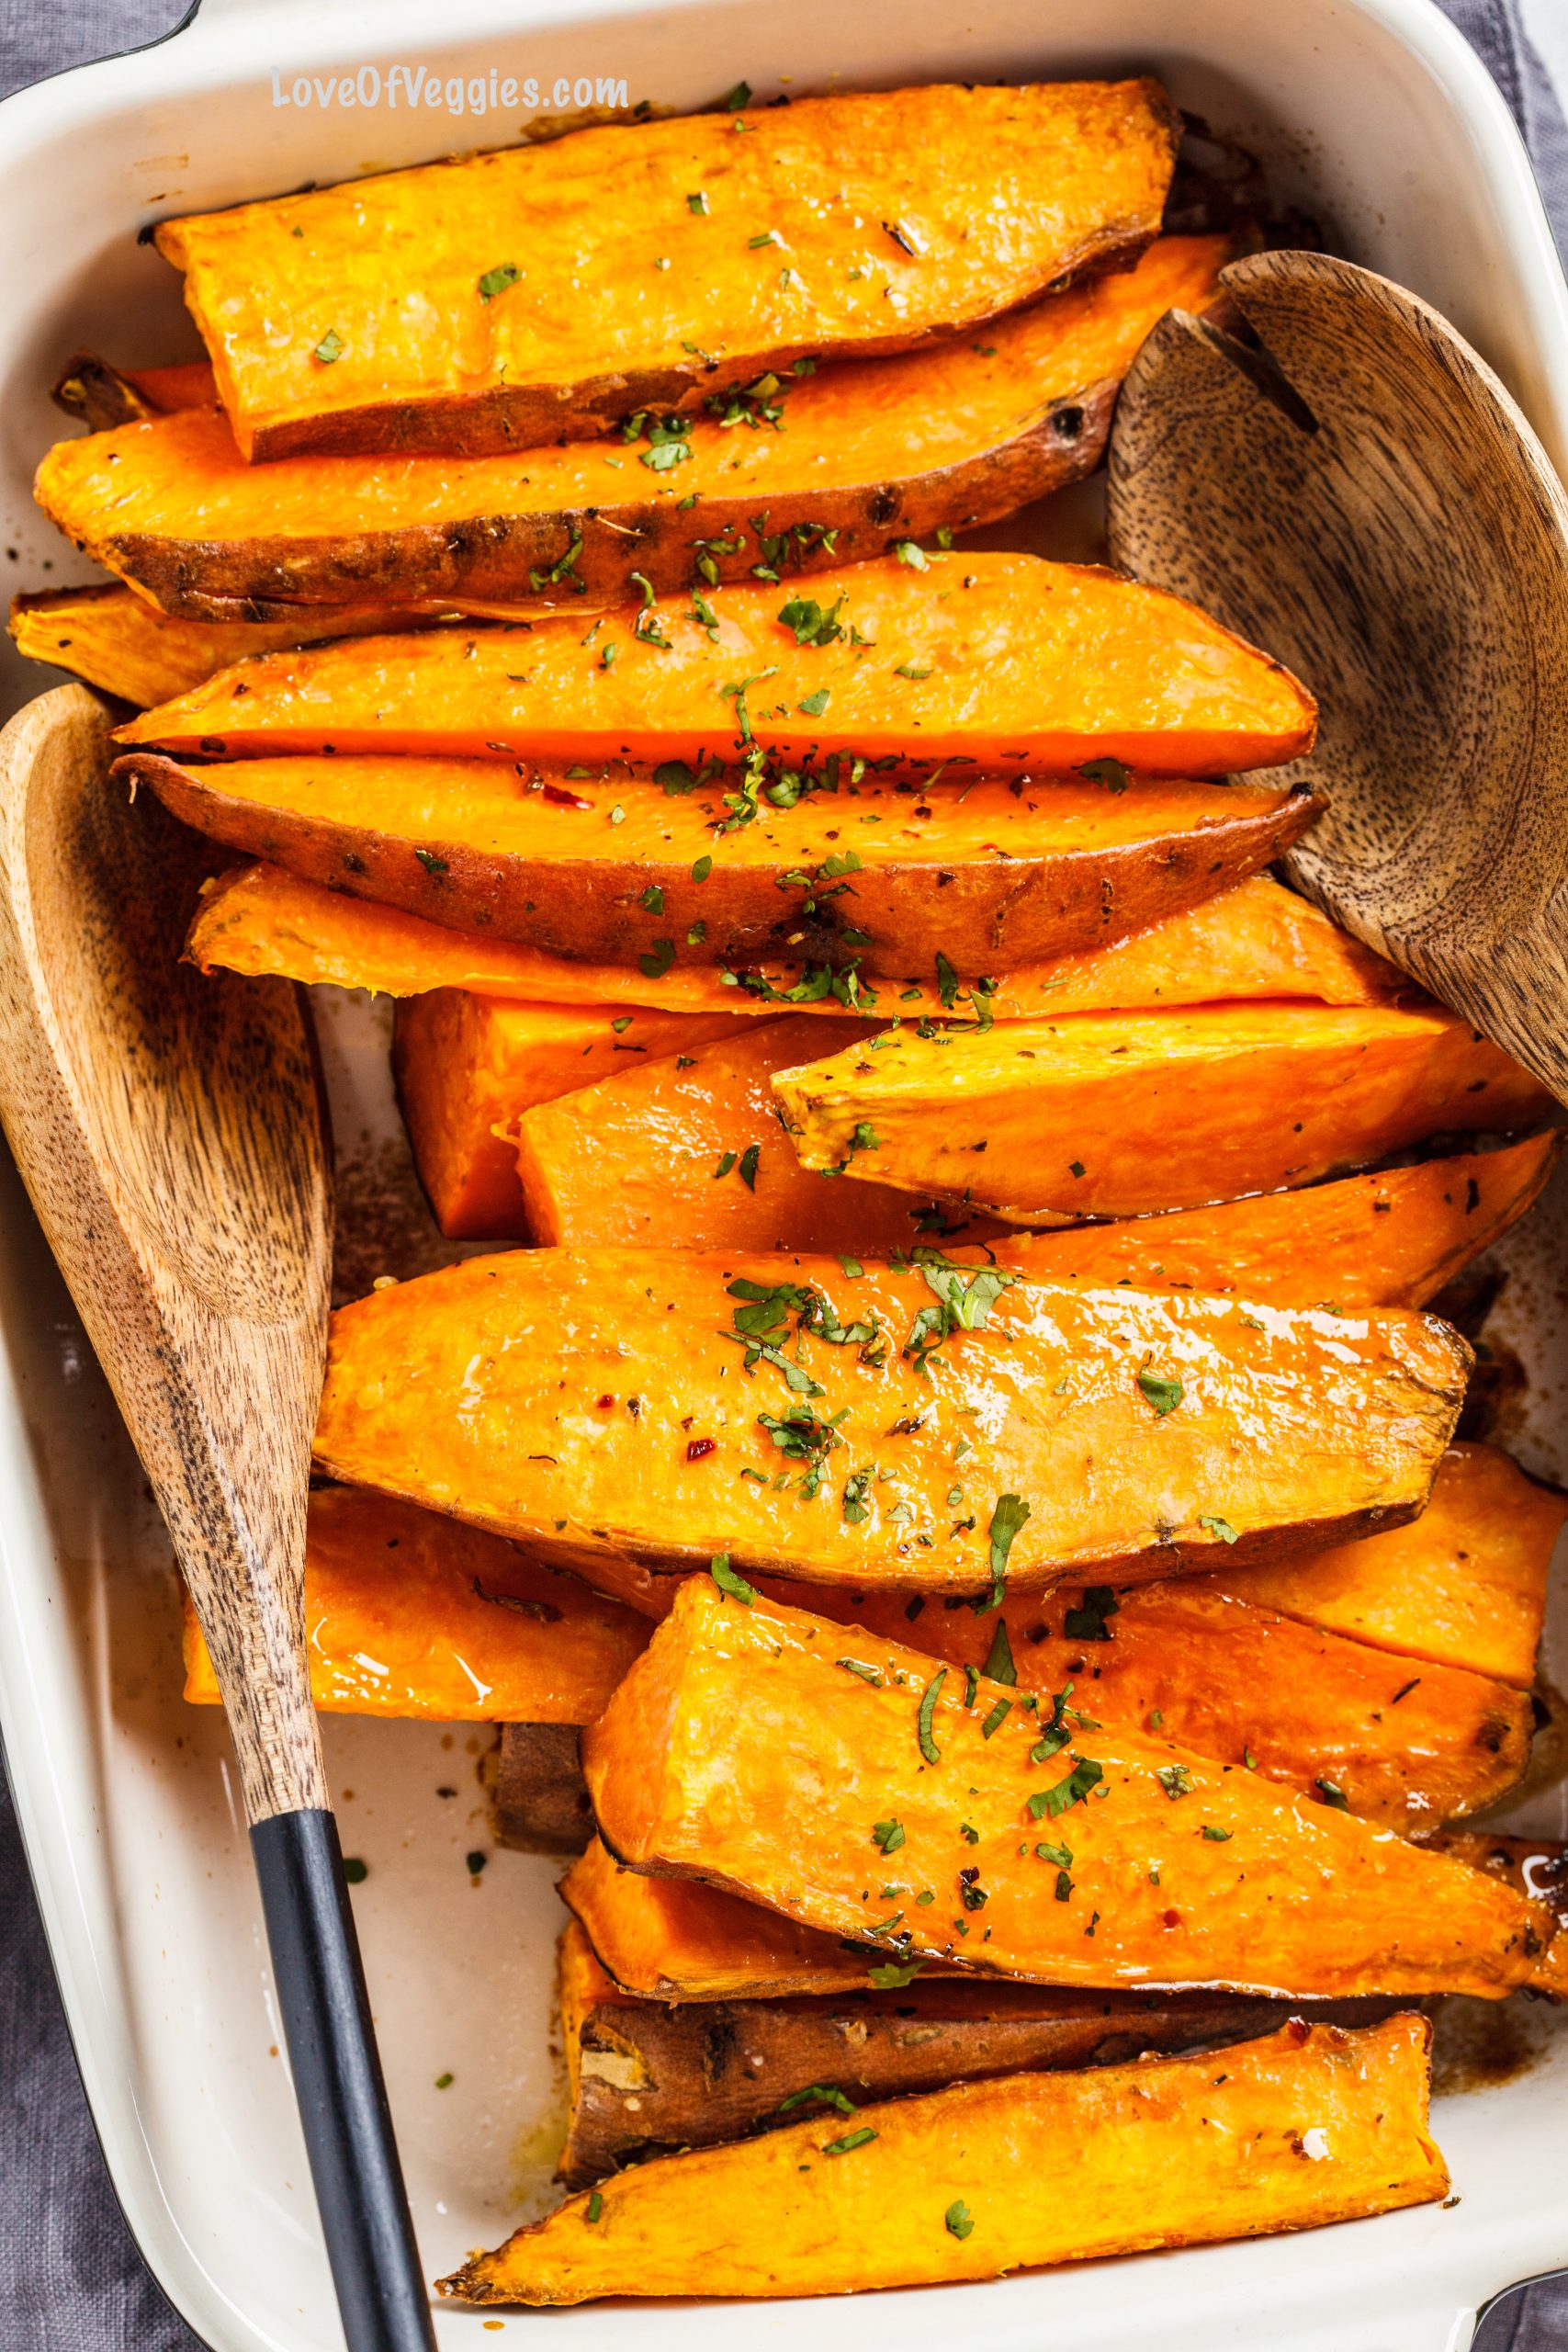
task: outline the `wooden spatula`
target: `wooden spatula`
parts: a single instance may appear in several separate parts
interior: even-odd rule
[[[306,1487],[325,1348],[332,1216],[316,1073],[299,998],[289,984],[201,978],[176,959],[209,850],[146,801],[133,809],[106,781],[107,717],[95,696],[70,686],[35,700],[0,735],[0,1117],[24,1180],[155,1491],[217,1669],[235,1746],[295,2086],[349,2352],[430,2352],[434,2339],[374,2038],[306,1670],[302,1596]]]
[[[1392,958],[1568,1101],[1568,501],[1533,431],[1497,378],[1442,318],[1409,292],[1351,265],[1313,253],[1277,251],[1229,265],[1222,280],[1246,324],[1239,336],[1184,312],[1168,313],[1142,348],[1120,396],[1110,454],[1110,545],[1119,566],[1191,598],[1287,662],[1320,697],[1323,725],[1314,754],[1284,773],[1324,788],[1332,808],[1287,861],[1292,879],[1361,940]]]

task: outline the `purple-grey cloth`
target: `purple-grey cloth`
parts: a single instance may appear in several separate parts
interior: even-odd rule
[[[202,2352],[198,2340],[172,2312],[142,2262],[116,2203],[80,2086],[4,1779],[0,1772],[0,2352]],[[0,96],[75,64],[146,44],[170,33],[192,13],[188,0],[0,0]],[[1562,250],[1568,255],[1568,124],[1552,83],[1527,39],[1515,0],[1441,0],[1493,72],[1526,136]],[[1536,2287],[1505,2300],[1475,2337],[1474,2352],[1568,2352],[1568,2288]]]

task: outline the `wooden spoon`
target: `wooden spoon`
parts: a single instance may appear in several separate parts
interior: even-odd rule
[[[1116,564],[1192,599],[1291,665],[1320,698],[1322,729],[1313,756],[1280,773],[1325,791],[1331,810],[1286,860],[1291,877],[1348,930],[1402,967],[1568,1101],[1568,500],[1528,421],[1493,372],[1440,316],[1411,293],[1359,267],[1311,252],[1273,252],[1228,265],[1221,280],[1245,324],[1237,334],[1180,311],[1168,314],[1143,346],[1120,395],[1110,453],[1110,541]]]
[[[90,693],[71,685],[36,699],[0,734],[0,1115],[22,1176],[156,1493],[215,1665],[233,1736],[296,2089],[349,2352],[432,2352],[434,2336],[377,2053],[310,1690],[304,1646],[303,1565],[310,1446],[324,1363],[332,1214],[314,1057],[297,994],[288,983],[202,978],[175,960],[210,850],[147,802],[134,808],[107,784],[108,716]]]

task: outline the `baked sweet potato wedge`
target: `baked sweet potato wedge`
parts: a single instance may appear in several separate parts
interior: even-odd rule
[[[322,610],[287,623],[209,623],[170,618],[127,587],[96,586],[17,596],[10,606],[9,632],[21,654],[71,673],[105,692],[143,707],[181,695],[254,653],[275,651],[318,639],[419,626],[417,617],[383,607]]]
[[[604,1075],[691,1052],[756,1023],[729,1012],[694,1015],[630,1006],[519,1003],[446,988],[399,1004],[394,1031],[393,1070],[419,1175],[441,1232],[451,1238],[558,1237],[529,1221],[514,1149],[493,1130],[572,1089],[591,1089]],[[810,1182],[780,1138],[773,1155],[803,1192]],[[912,1231],[907,1196],[900,1195],[901,1232]],[[623,1221],[616,1237],[631,1238]]]
[[[1526,1982],[1568,1983],[1552,1916],[1489,1877],[1244,1770],[1227,1770],[1163,1740],[1089,1722],[1068,1693],[1031,1709],[1012,1688],[977,1677],[971,1699],[953,1668],[933,1670],[931,1657],[764,1601],[728,1600],[713,1580],[693,1577],[582,1742],[582,1761],[602,1838],[615,1855],[638,1871],[691,1877],[767,1905],[798,1924],[872,1943],[911,1969],[929,1961],[1058,1984],[1190,1984],[1302,1996],[1466,1992],[1496,1998]]]
[[[1438,1131],[1497,1131],[1539,1124],[1553,1108],[1547,1090],[1460,1017],[1436,1006],[1334,1007],[1273,1003],[1089,1014],[923,1035],[905,1024],[872,1055],[856,1046],[773,1079],[772,1084],[804,1164],[962,1202],[1020,1221],[1055,1225],[1084,1217],[1129,1217],[1299,1185],[1396,1151]]]
[[[812,1050],[819,1028],[808,1014],[732,1026],[728,1035],[546,1101],[506,1124],[506,1143],[491,1136],[491,1149],[510,1151],[524,1222],[510,1227],[544,1244],[586,1247],[645,1244],[682,1249],[796,1250],[890,1258],[921,1241],[989,1241],[1001,1228],[888,1187],[844,1185],[806,1170],[779,1128],[769,1077]],[[873,1023],[859,1025],[863,1041],[875,1035]]]
[[[739,1566],[819,1582],[958,1592],[1037,1589],[1101,1573],[1120,1582],[1289,1555],[1404,1521],[1421,1509],[1458,1413],[1470,1351],[1447,1325],[1402,1311],[1348,1318],[1280,1309],[1264,1318],[1207,1297],[1034,1286],[952,1266],[936,1251],[921,1265],[847,1270],[838,1259],[625,1250],[517,1251],[469,1261],[379,1292],[337,1312],[316,1441],[321,1469],[528,1540],[567,1565],[619,1554],[677,1573],[728,1552]]]
[[[515,763],[413,757],[280,757],[193,765],[136,752],[116,763],[116,776],[150,787],[183,820],[230,847],[272,859],[303,876],[452,927],[601,964],[740,966],[790,957],[842,969],[880,977],[949,972],[969,980],[1117,939],[1254,875],[1308,829],[1324,805],[1309,795],[1256,786],[1162,783],[1116,787],[1081,778],[1029,786],[977,782],[963,797],[866,781],[847,810],[836,793],[729,826],[735,797],[720,785],[671,795],[650,778],[588,779],[557,769],[519,775]],[[932,903],[942,906],[942,958],[933,956]]]
[[[459,599],[594,608],[635,598],[644,579],[660,594],[747,575],[759,561],[792,573],[881,555],[897,542],[998,519],[1093,469],[1102,457],[1119,380],[1145,335],[1168,307],[1205,308],[1227,250],[1223,238],[1159,239],[1129,272],[1110,274],[1000,320],[985,334],[918,354],[781,377],[757,399],[719,400],[683,434],[573,442],[490,458],[308,457],[247,467],[221,413],[209,405],[59,444],[45,456],[34,489],[46,514],[84,552],[137,585],[164,610],[194,618],[283,619],[309,605]]]
[[[1492,1445],[1466,1442],[1450,1447],[1438,1468],[1427,1507],[1412,1524],[1371,1539],[1329,1549],[1287,1568],[1214,1573],[1203,1580],[1250,1603],[1348,1634],[1404,1658],[1432,1661],[1438,1667],[1461,1666],[1527,1692],[1533,1683],[1553,1549],[1568,1512],[1568,1496],[1531,1480],[1506,1453]]]
[[[992,1245],[996,1261],[1033,1279],[1236,1294],[1275,1305],[1332,1304],[1340,1308],[1422,1306],[1517,1222],[1539,1197],[1562,1151],[1562,1135],[1550,1130],[1496,1150],[1443,1158],[1289,1191],[1245,1197],[1203,1208],[1037,1234],[1015,1233]]]
[[[852,1017],[847,987],[816,993],[819,978],[796,964],[736,973],[676,962],[662,973],[645,974],[639,966],[597,967],[440,926],[300,879],[275,865],[236,865],[209,887],[186,950],[197,966],[364,987],[396,998],[454,986],[508,1000],[571,1004],[642,1003],[691,1013],[731,1010],[769,1017],[784,1009]],[[1132,1003],[1135,1005],[1296,995],[1345,1003],[1382,1002],[1401,993],[1399,978],[1295,895],[1262,875],[1111,946],[1000,976],[988,1003],[998,1020]],[[941,981],[901,980],[892,1001],[869,980],[857,985],[861,1002],[909,1017],[950,1012]]]
[[[1010,777],[1110,758],[1152,776],[1200,777],[1279,763],[1311,750],[1316,707],[1290,673],[1179,598],[1110,572],[1014,553],[967,553],[875,561],[816,575],[805,599],[792,586],[753,582],[714,589],[705,614],[688,596],[620,608],[586,627],[578,614],[490,629],[461,628],[269,655],[150,712],[118,734],[126,744],[214,758],[351,754],[522,759],[548,765],[687,763],[761,754],[812,780],[881,761],[919,780],[964,760]]]
[[[1258,2035],[1285,2022],[1280,2004],[1224,1995],[1164,1995],[923,1981],[895,1991],[676,2005],[631,1998],[613,1984],[574,1919],[559,1939],[559,2011],[570,2098],[568,2134],[556,2176],[570,2188],[585,2188],[627,2162],[689,2146],[710,2145],[876,2100],[1029,2069],[1067,2070]],[[1335,2024],[1371,2022],[1385,2004],[1339,2005]]]
[[[308,1645],[313,1702],[323,1711],[447,1722],[525,1720],[575,1726],[592,1719],[648,1637],[645,1619],[569,1576],[553,1571],[493,1536],[376,1494],[322,1487],[310,1498],[305,1579]],[[184,1615],[185,1698],[195,1703],[220,1704],[217,1679],[189,1600]]]
[[[1358,2030],[1292,2021],[1271,2035],[1202,2056],[1162,2056],[1072,2073],[1023,2073],[807,2120],[757,2139],[654,2159],[580,2195],[439,2283],[441,2292],[481,2303],[571,2304],[612,2295],[773,2297],[960,2281],[1074,2260],[1317,2226],[1441,2199],[1450,2181],[1427,2122],[1430,2021],[1407,2012]],[[1071,2195],[1042,2194],[1043,2151],[1071,2150]]]
[[[120,369],[89,348],[73,353],[52,389],[51,398],[61,409],[86,424],[91,433],[99,434],[148,419],[218,404],[216,379],[209,361],[179,363],[144,369]]]
[[[845,358],[910,350],[1022,306],[1082,273],[1129,263],[1157,233],[1179,130],[1170,103],[1153,81],[934,87],[809,98],[790,107],[589,129],[558,139],[162,223],[154,242],[177,269],[245,460],[310,452],[510,452],[602,430],[639,409],[694,404],[814,355]]]

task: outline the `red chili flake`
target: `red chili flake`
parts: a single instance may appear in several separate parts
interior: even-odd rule
[[[593,803],[556,785],[547,784],[541,787],[541,797],[549,804],[590,811],[593,808]]]
[[[1166,1911],[1163,1916],[1163,1924],[1168,1928],[1173,1928],[1181,1925],[1181,1915],[1179,1910],[1173,1908]]]
[[[688,1464],[699,1461],[716,1451],[716,1442],[710,1438],[693,1439],[686,1448],[686,1457]]]
[[[607,1394],[600,1396],[598,1400],[598,1409],[606,1410],[614,1407],[615,1400],[613,1396]]]

